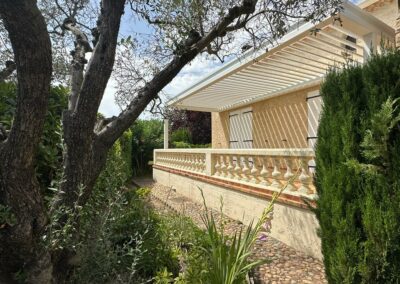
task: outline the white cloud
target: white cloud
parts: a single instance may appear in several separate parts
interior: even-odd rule
[[[197,56],[192,62],[192,63],[184,67],[180,73],[174,78],[170,84],[168,84],[164,90],[165,92],[170,98],[175,96],[200,80],[214,71],[221,66],[221,63],[216,61],[209,58],[205,58],[204,56]]]

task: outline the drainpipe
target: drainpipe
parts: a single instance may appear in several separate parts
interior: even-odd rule
[[[168,149],[169,143],[168,144],[169,140],[169,121],[168,119],[164,119],[164,149]]]

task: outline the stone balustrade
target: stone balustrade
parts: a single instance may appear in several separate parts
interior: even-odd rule
[[[205,153],[197,152],[189,152],[173,151],[173,152],[161,150],[155,150],[155,164],[176,169],[184,170],[199,173],[205,173],[206,167],[206,157]]]
[[[286,185],[285,193],[299,196],[304,196],[311,199],[315,198],[315,188],[312,182],[313,171],[311,170],[310,163],[314,158],[314,152],[310,149],[160,149],[154,150],[154,164],[165,167],[195,173],[245,185],[277,191]]]

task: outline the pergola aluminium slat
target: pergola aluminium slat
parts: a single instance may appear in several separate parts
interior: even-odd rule
[[[258,78],[251,78],[250,76],[245,78],[241,77],[234,77],[227,79],[226,78],[226,82],[231,82],[234,86],[236,82],[248,82],[252,83],[256,82],[257,83],[261,86],[263,85],[267,85],[272,84],[278,86],[284,86],[291,82],[287,82],[289,81],[284,82],[273,80],[268,80],[265,78],[262,79]]]
[[[286,55],[288,54],[292,56],[306,60],[310,62],[310,57],[308,57],[298,52],[297,53],[290,50],[288,50],[292,47],[289,47],[277,53],[281,54]],[[317,57],[319,58],[314,58],[313,62],[312,60],[311,62],[325,66],[323,67],[318,67],[326,70],[327,65],[328,66],[331,66],[332,62],[332,60],[329,60],[329,63],[325,62],[322,57]]]
[[[295,63],[300,64],[300,66],[307,66],[307,68],[310,68],[315,70],[316,69],[325,71],[326,69],[326,68],[318,66],[315,65],[310,63],[297,60],[290,57],[280,55],[280,52],[277,52],[277,54],[274,54],[272,58],[278,57],[284,61],[289,61]],[[315,72],[319,72],[321,71],[317,71]]]
[[[315,76],[302,73],[298,71],[292,70],[288,70],[287,68],[279,66],[271,66],[273,65],[268,66],[257,64],[256,64],[247,68],[246,70],[262,70],[259,72],[266,72],[264,71],[273,72],[278,72],[275,74],[280,74],[282,77],[282,73],[283,71],[285,75],[290,75],[288,76],[296,77],[301,80],[304,80],[304,78],[314,78]]]
[[[289,75],[286,75],[286,73],[284,78],[283,79],[281,74],[278,74],[274,72],[263,73],[261,74],[257,72],[252,71],[252,70],[247,69],[245,70],[240,71],[240,73],[245,74],[250,78],[254,78],[253,77],[257,78],[261,78],[266,80],[270,79],[274,79],[283,82],[290,82],[297,83],[302,81],[301,79],[297,78],[296,79]]]
[[[316,60],[319,58],[321,58],[327,60],[335,65],[337,63],[345,63],[345,59],[341,56],[335,55],[333,55],[334,58],[326,56],[325,54],[326,52],[321,50],[321,53],[317,54],[319,53],[314,52],[309,48],[306,50],[305,50],[298,46],[293,45],[288,48],[298,51],[303,52],[303,54],[306,54],[315,60]],[[301,46],[302,46],[301,43],[296,43]],[[313,49],[319,49],[314,47],[313,47]]]
[[[321,36],[326,37],[330,39],[340,43],[351,47],[357,50],[363,50],[363,47],[348,40],[342,39],[326,32],[324,30],[317,33],[317,37],[323,35]]]
[[[310,37],[306,39],[309,40],[313,41],[317,43],[319,43],[328,47],[329,48],[337,49],[342,51],[343,52],[347,53],[350,55],[355,56],[361,58],[363,58],[363,55],[358,54],[357,52],[353,52],[349,50],[347,50],[343,47],[338,46],[330,42],[327,42],[326,40],[316,37]]]
[[[275,66],[273,67],[281,66],[282,68],[286,68],[286,70],[292,70],[300,72],[300,73],[303,72],[313,76],[319,75],[321,73],[320,72],[304,66],[283,61],[284,60],[278,60],[274,58],[269,58],[268,62],[260,62],[260,64],[268,66]],[[281,64],[282,65],[277,65],[277,64]],[[295,68],[296,69],[291,69],[291,68]]]

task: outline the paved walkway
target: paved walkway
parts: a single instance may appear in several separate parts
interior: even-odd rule
[[[324,272],[323,263],[298,251],[271,237],[264,241],[257,241],[254,250],[253,256],[258,259],[267,257],[270,262],[259,267],[254,273],[254,283],[261,283],[326,283]],[[154,184],[151,179],[144,179],[134,181],[141,186],[151,188],[151,204],[159,211],[174,211],[189,217],[200,227],[204,227],[199,214],[204,211],[203,206],[190,200],[184,196],[177,193],[172,189],[158,184]],[[244,224],[224,216],[224,220],[227,222],[226,227],[227,233],[231,233],[237,231]],[[217,220],[221,218],[219,212],[214,212]]]

